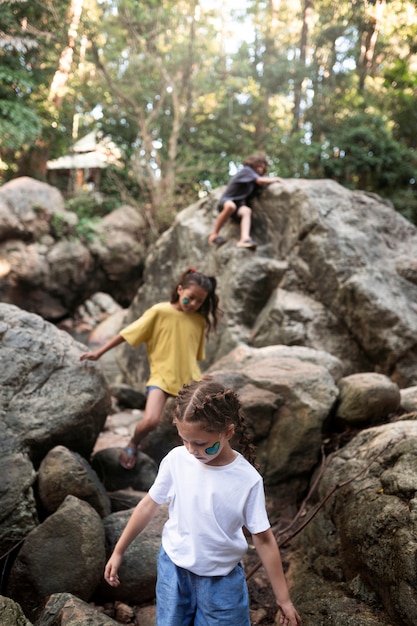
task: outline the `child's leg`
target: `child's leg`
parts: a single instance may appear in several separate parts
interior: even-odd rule
[[[219,234],[220,229],[221,229],[228,219],[232,216],[236,209],[236,204],[231,200],[226,200],[223,206],[222,210],[217,217],[214,226],[213,230],[211,234],[208,239],[209,243],[213,242]]]
[[[238,564],[227,576],[208,576],[196,577],[197,608],[193,626],[250,626],[249,603],[247,584],[242,566]]]
[[[240,242],[244,242],[250,239],[251,223],[251,218],[252,212],[251,208],[243,204],[238,210],[237,214],[241,218],[240,227]]]
[[[150,389],[147,398],[144,415],[143,419],[136,425],[134,433],[127,447],[122,452],[119,458],[120,464],[126,469],[132,469],[136,463],[136,454],[137,448],[144,437],[152,431],[156,429],[160,421],[165,404],[169,396],[160,388],[155,387]]]
[[[188,571],[178,567],[172,562],[161,546],[158,558],[158,571],[156,589],[156,626],[190,626],[194,624],[194,620],[196,599],[190,575]]]
[[[149,390],[147,397],[144,415],[143,419],[137,424],[131,441],[135,446],[139,445],[143,438],[158,427],[165,404],[169,396],[161,388],[154,387]]]

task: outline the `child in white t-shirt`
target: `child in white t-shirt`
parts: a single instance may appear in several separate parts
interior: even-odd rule
[[[290,599],[278,547],[267,517],[262,477],[254,467],[253,447],[246,433],[245,421],[238,398],[234,391],[214,381],[200,381],[184,386],[176,400],[172,418],[184,445],[173,449],[162,461],[156,480],[145,497],[134,510],[105,568],[105,579],[114,588],[120,584],[118,573],[125,551],[138,534],[147,526],[161,504],[169,502],[169,517],[162,532],[162,544],[158,559],[158,574],[156,592],[157,626],[250,626],[248,592],[244,573],[240,562],[248,547],[243,531],[244,526],[252,533],[253,542],[269,578],[281,612],[280,623],[286,626],[298,626],[302,622]],[[238,435],[243,455],[231,448],[230,441],[234,434]]]

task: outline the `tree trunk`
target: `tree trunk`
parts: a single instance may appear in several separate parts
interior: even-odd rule
[[[303,94],[303,87],[305,79],[307,54],[307,49],[310,23],[313,9],[313,4],[312,0],[304,0],[303,13],[303,20],[300,40],[299,75],[295,77],[294,84],[294,95],[293,122],[292,131],[293,133],[299,130],[301,121],[301,105]]]
[[[65,93],[66,86],[68,82],[72,66],[75,45],[83,7],[84,0],[71,0],[68,15],[70,19],[70,25],[68,31],[68,44],[61,53],[57,70],[51,84],[49,94],[49,100],[53,102],[58,109],[61,106]]]
[[[376,44],[384,11],[386,7],[386,0],[376,0],[374,14],[371,18],[369,26],[362,34],[361,40],[360,51],[358,62],[359,84],[359,92],[363,92],[367,75],[369,74],[374,62]]]

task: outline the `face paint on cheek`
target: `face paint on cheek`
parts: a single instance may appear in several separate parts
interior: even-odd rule
[[[182,299],[182,303],[186,305],[189,304],[189,299],[185,297]]]
[[[208,455],[213,455],[217,453],[219,449],[220,445],[220,442],[216,442],[213,446],[210,447],[205,449],[205,453]]]

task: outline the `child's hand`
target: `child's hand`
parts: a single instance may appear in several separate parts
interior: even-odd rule
[[[278,616],[278,623],[284,626],[297,626],[301,625],[301,618],[292,603],[288,601],[288,603],[283,604],[279,607]]]
[[[79,360],[81,361],[88,360],[94,361],[98,360],[99,356],[96,352],[86,352],[81,355]]]
[[[118,575],[118,571],[122,561],[122,557],[114,553],[110,558],[105,567],[104,576],[105,579],[108,584],[113,587],[116,587],[120,585],[120,581]]]

